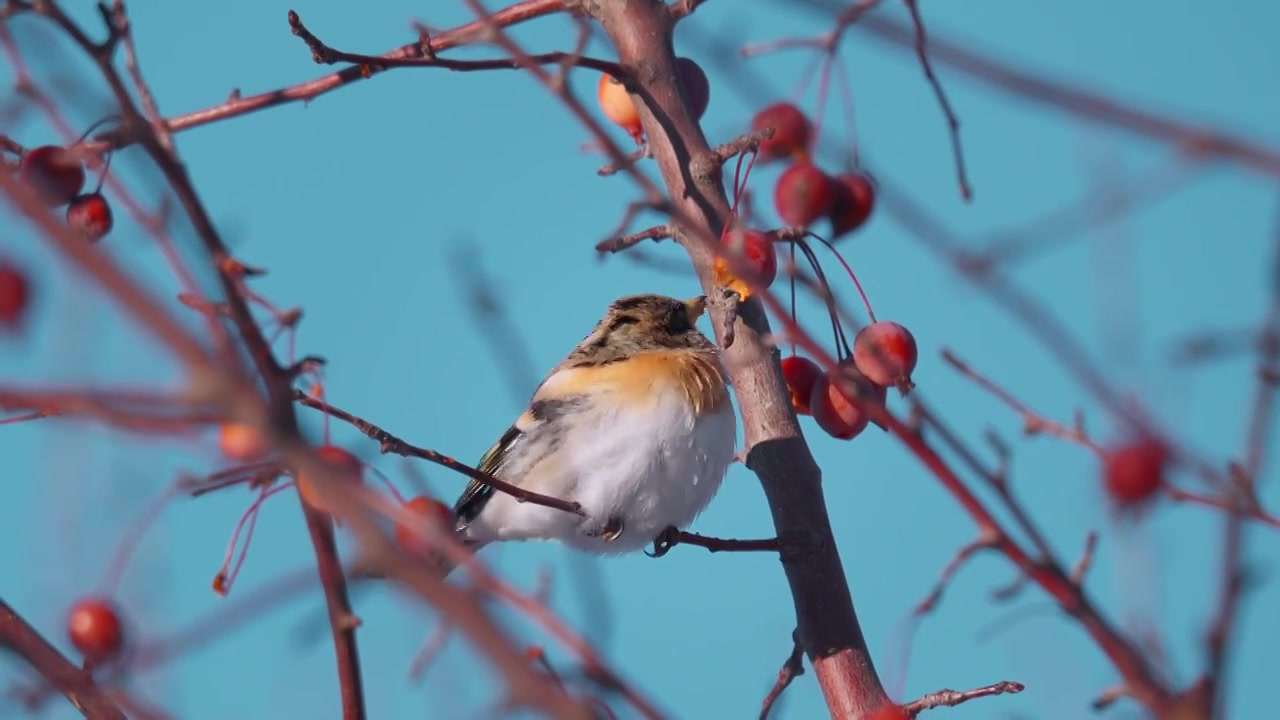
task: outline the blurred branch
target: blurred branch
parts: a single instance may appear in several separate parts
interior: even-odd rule
[[[0,645],[19,655],[53,687],[57,689],[88,720],[125,720],[125,715],[115,703],[97,685],[89,668],[82,669],[75,666],[33,628],[11,607],[0,598]]]

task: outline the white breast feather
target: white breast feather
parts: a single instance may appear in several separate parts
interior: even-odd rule
[[[580,502],[589,519],[529,503],[519,503],[506,494],[496,493],[467,531],[476,541],[556,539],[583,550],[606,555],[626,553],[648,547],[668,525],[684,529],[705,509],[719,489],[735,452],[737,423],[732,403],[725,401],[719,410],[696,419],[684,395],[665,393],[643,408],[604,401],[599,407],[611,408],[586,410],[573,420],[577,425],[565,435],[558,466],[549,466],[543,477],[529,478],[531,490]],[[624,518],[624,532],[611,542],[584,533],[601,525],[611,514]]]

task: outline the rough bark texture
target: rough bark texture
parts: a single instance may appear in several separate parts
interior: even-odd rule
[[[758,475],[767,498],[781,546],[781,561],[794,598],[800,640],[810,660],[833,718],[863,718],[887,701],[859,626],[822,493],[820,471],[802,435],[781,374],[779,352],[762,341],[770,326],[759,302],[752,300],[741,306],[733,343],[724,353],[724,361],[731,376],[744,425],[747,466]],[[677,227],[676,239],[686,248],[709,297],[719,295],[712,276],[713,255],[697,235],[718,238],[730,211],[719,162],[712,162],[709,146],[680,89],[672,40],[674,19],[665,4],[651,0],[585,0],[580,9],[599,20],[617,50],[620,65],[630,73],[635,85],[632,89],[653,154],[677,216],[694,219],[694,226]],[[725,308],[716,304],[710,309],[718,340],[723,337]]]

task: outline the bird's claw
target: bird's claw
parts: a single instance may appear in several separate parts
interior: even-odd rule
[[[654,558],[658,558],[663,556],[679,543],[680,533],[679,529],[674,526],[669,526],[653,540],[653,552],[643,551],[647,556]]]
[[[615,541],[624,531],[624,523],[623,519],[617,516],[610,516],[604,525],[599,529],[588,531],[585,534],[591,537],[601,537],[606,543]]]

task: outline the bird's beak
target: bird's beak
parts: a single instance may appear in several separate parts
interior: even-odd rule
[[[699,296],[684,301],[690,324],[694,324],[705,312],[707,300],[706,296]]]

